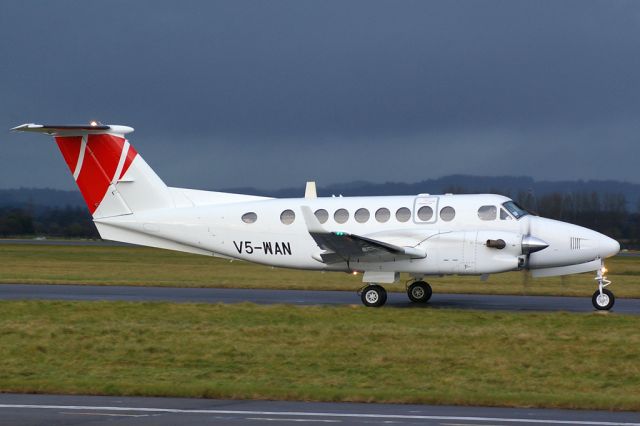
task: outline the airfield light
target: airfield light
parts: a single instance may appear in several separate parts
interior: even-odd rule
[[[358,271],[354,271],[353,270],[352,275],[358,275]]]

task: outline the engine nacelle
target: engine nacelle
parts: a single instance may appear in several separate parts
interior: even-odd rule
[[[518,269],[522,252],[522,235],[517,233],[500,231],[478,231],[476,237],[475,265],[476,263],[475,273],[480,274],[504,272]]]
[[[500,231],[458,231],[442,233],[428,240],[427,257],[432,268],[439,274],[457,274],[468,275],[503,272],[519,269],[519,257],[522,253],[522,235],[517,233]]]

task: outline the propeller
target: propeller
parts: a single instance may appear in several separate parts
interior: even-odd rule
[[[528,269],[522,269],[521,274],[522,294],[523,295],[528,295],[529,293],[529,288],[531,275]]]
[[[521,244],[523,257],[522,258],[521,270],[523,271],[522,279],[523,293],[527,293],[530,275],[529,270],[530,260],[531,254],[549,247],[548,243],[538,238],[531,235],[532,216],[526,216],[526,229],[523,235]]]

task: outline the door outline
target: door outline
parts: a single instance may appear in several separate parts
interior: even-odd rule
[[[432,224],[436,222],[438,217],[438,207],[439,197],[435,196],[419,195],[414,199],[413,217],[414,223],[419,224]],[[418,216],[418,210],[424,206],[428,206],[432,208],[433,212],[433,216],[427,221],[422,221]]]

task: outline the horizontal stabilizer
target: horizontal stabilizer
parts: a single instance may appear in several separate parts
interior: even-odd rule
[[[29,123],[14,127],[10,130],[15,131],[42,133],[50,135],[69,135],[82,134],[105,133],[125,134],[133,132],[135,130],[129,126],[115,125],[105,125],[94,122],[92,124],[86,125],[52,125]]]

